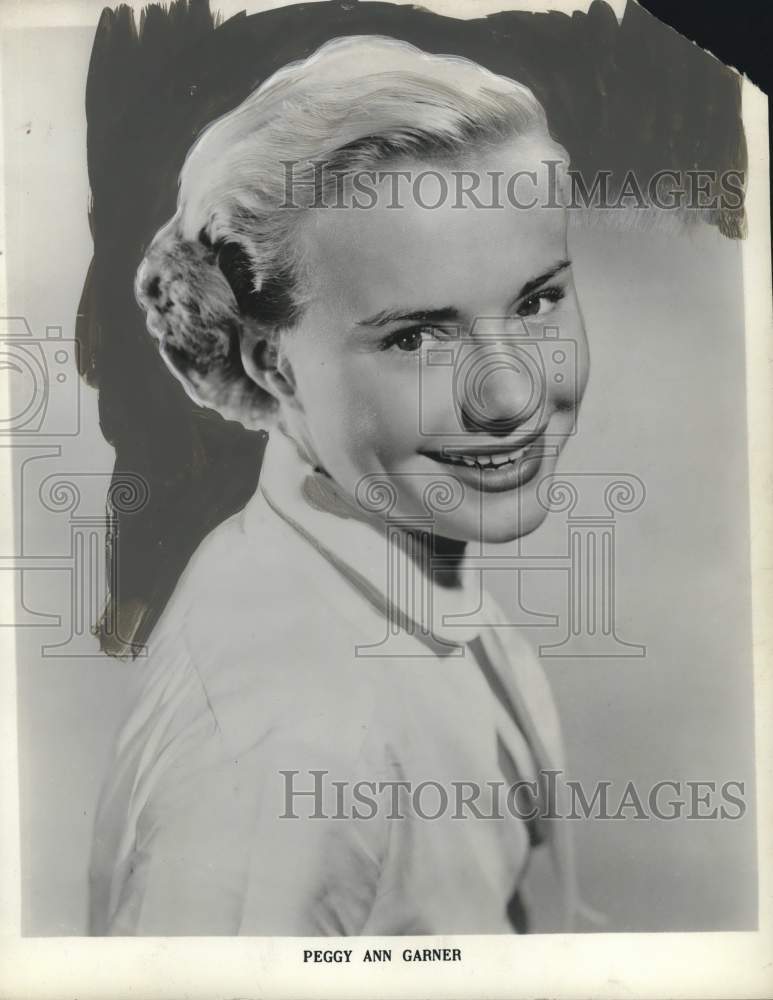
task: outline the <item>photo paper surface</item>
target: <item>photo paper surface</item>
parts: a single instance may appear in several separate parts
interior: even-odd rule
[[[631,2],[546,10],[335,2],[238,9],[178,0],[169,6],[61,4],[3,13],[3,266],[4,656],[5,923],[13,995],[55,995],[65,981],[84,996],[108,995],[118,982],[148,996],[526,996],[709,995],[764,996],[769,978],[769,665],[765,557],[770,548],[770,308],[766,98],[747,80]]]

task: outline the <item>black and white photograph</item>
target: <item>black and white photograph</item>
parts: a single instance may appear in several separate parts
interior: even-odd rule
[[[301,3],[189,0],[111,4],[57,0],[1,7],[0,363],[3,476],[2,739],[3,996],[762,997],[772,990],[770,581],[773,409],[767,96],[732,56],[702,48],[698,4],[690,38],[633,0],[578,2],[317,0]]]

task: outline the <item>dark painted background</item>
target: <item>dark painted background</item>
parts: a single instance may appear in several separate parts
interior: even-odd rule
[[[740,90],[737,76],[631,2],[620,25],[608,5],[596,0],[587,14],[505,12],[463,22],[411,7],[351,1],[301,5],[232,18],[217,27],[205,0],[175,0],[168,12],[154,4],[144,10],[137,25],[129,8],[105,9],[95,35],[87,87],[88,159],[94,256],[77,314],[82,376],[98,390],[101,433],[116,450],[114,484],[127,472],[147,479],[150,500],[137,514],[117,514],[117,534],[110,546],[118,620],[117,635],[104,626],[100,635],[104,651],[120,654],[146,639],[193,550],[206,533],[245,503],[255,489],[264,438],[191,403],[164,367],[133,298],[132,278],[148,241],[175,209],[177,173],[194,138],[208,122],[232,108],[275,69],[314,50],[326,39],[347,33],[380,33],[400,37],[430,51],[462,54],[529,85],[545,105],[552,130],[569,151],[575,168],[590,176],[597,169],[613,170],[619,178],[632,169],[645,178],[659,169],[727,169],[745,166],[745,146],[740,120]],[[727,235],[738,235],[738,218],[720,215],[712,221]]]

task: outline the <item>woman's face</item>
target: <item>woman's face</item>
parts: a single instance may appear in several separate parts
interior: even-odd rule
[[[353,206],[316,210],[304,232],[313,289],[310,304],[298,326],[282,336],[282,352],[292,374],[292,392],[282,397],[282,415],[289,431],[313,453],[312,458],[360,505],[371,511],[370,498],[384,495],[373,488],[386,482],[396,498],[389,517],[411,519],[450,539],[504,542],[534,530],[547,514],[536,493],[539,482],[555,468],[557,457],[572,429],[589,370],[587,344],[567,251],[565,211],[544,206],[557,153],[549,139],[522,138],[453,168],[430,166],[447,177],[450,195],[437,209],[439,182],[427,180],[414,201],[412,184],[404,182],[394,207],[394,178],[380,185],[377,205],[366,209]],[[454,169],[480,172],[478,199],[455,199]],[[505,195],[505,183],[518,171],[528,171],[514,190],[525,208],[512,205]],[[500,203],[489,209],[493,172],[502,172]],[[419,174],[428,164],[404,162],[393,168]]]

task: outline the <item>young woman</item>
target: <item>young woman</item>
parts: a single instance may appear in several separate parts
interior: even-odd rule
[[[485,590],[485,546],[530,533],[547,515],[538,493],[571,429],[587,376],[587,348],[566,245],[566,218],[555,192],[567,161],[531,91],[463,59],[433,56],[386,37],[357,37],[329,42],[309,59],[282,69],[197,140],[181,172],[177,213],[152,241],[137,276],[137,296],[166,364],[198,403],[270,435],[258,490],[243,510],[218,527],[195,552],[136,669],[136,698],[106,782],[97,821],[92,868],[92,931],[119,934],[384,934],[503,933],[530,927],[523,886],[531,853],[543,841],[559,865],[567,920],[575,903],[570,849],[559,821],[541,822],[545,809],[515,809],[514,787],[563,766],[554,704],[536,659]]]

